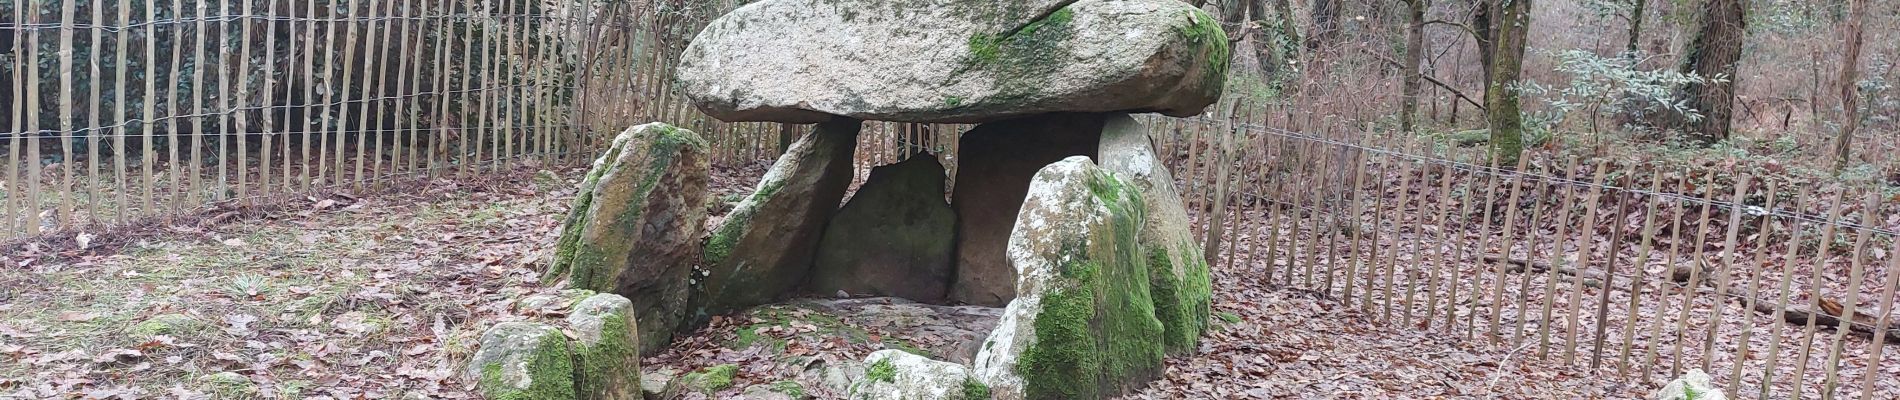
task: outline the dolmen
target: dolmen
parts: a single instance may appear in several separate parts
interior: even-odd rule
[[[723,216],[708,215],[708,144],[692,132],[658,123],[630,128],[592,165],[559,240],[548,277],[569,287],[625,297],[614,309],[628,309],[624,347],[649,355],[664,349],[677,333],[702,327],[713,317],[803,296],[889,296],[927,303],[1002,307],[1001,318],[970,362],[949,362],[901,352],[878,352],[865,362],[894,365],[853,388],[853,398],[950,399],[984,396],[999,399],[1097,399],[1126,394],[1161,376],[1165,356],[1192,354],[1209,323],[1209,269],[1191,233],[1184,205],[1136,113],[1196,116],[1221,97],[1230,45],[1214,17],[1177,0],[762,0],[715,19],[685,50],[675,83],[704,114],[724,121],[811,124],[766,173],[756,189]],[[937,157],[922,155],[877,168],[842,207],[854,175],[853,155],[863,121],[975,124],[960,135],[954,188]],[[611,352],[577,363],[575,398],[615,398],[623,379],[586,376],[591,370],[614,374],[638,369],[600,367],[595,360],[626,358]],[[520,347],[548,341],[548,327],[509,326],[494,340]],[[471,364],[471,378],[502,376],[511,369]],[[566,345],[567,353],[596,354],[601,334],[588,343]],[[477,361],[513,359],[477,354]]]

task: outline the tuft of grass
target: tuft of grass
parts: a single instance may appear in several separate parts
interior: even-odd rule
[[[869,366],[866,373],[866,378],[874,382],[894,382],[895,378],[895,367],[889,359],[885,358],[878,361]]]

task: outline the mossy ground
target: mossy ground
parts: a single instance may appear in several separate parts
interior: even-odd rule
[[[705,368],[685,375],[681,378],[684,385],[693,390],[708,394],[732,387],[739,371],[739,366],[731,364],[722,364]]]
[[[13,393],[22,384],[88,377],[75,391],[97,388],[132,388],[147,393],[223,393],[225,385],[205,377],[224,372],[228,357],[247,367],[233,374],[280,398],[305,398],[336,390],[352,393],[372,391],[391,397],[471,397],[459,382],[428,389],[402,370],[435,375],[437,365],[450,366],[440,373],[456,376],[481,335],[507,307],[468,307],[468,299],[495,299],[498,305],[536,293],[555,294],[559,291],[539,285],[537,272],[549,257],[573,189],[539,190],[534,183],[537,170],[487,172],[494,182],[415,181],[402,193],[367,194],[319,209],[313,203],[295,204],[286,211],[241,215],[220,225],[165,227],[125,246],[58,254],[7,254],[36,258],[31,268],[0,267],[0,333],[0,393]],[[56,358],[61,353],[103,354],[116,350],[139,350],[145,362],[95,363],[90,357]],[[555,175],[580,178],[585,170],[562,166]]]

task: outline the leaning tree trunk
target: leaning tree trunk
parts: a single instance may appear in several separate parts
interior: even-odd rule
[[[1523,126],[1518,93],[1514,88],[1520,80],[1530,22],[1531,0],[1499,0],[1492,11],[1491,29],[1497,33],[1490,78],[1487,84],[1487,107],[1492,155],[1500,165],[1516,165],[1523,150]]]
[[[1844,114],[1843,126],[1836,141],[1836,157],[1834,169],[1837,173],[1845,169],[1850,159],[1852,140],[1861,123],[1858,88],[1859,62],[1862,51],[1864,24],[1864,19],[1867,12],[1867,0],[1850,0],[1852,3],[1848,21],[1845,27],[1845,48],[1839,82]]]
[[[1421,62],[1426,52],[1424,46],[1423,33],[1425,12],[1429,5],[1429,0],[1406,0],[1408,8],[1407,18],[1406,53],[1402,64],[1403,70],[1403,80],[1400,122],[1402,132],[1415,132],[1417,111],[1421,88]]]
[[[1689,108],[1702,114],[1700,118],[1687,118],[1675,112],[1668,126],[1680,130],[1705,143],[1712,143],[1729,138],[1736,82],[1739,78],[1736,73],[1746,32],[1746,0],[1707,0],[1702,3],[1703,15],[1694,37],[1686,50],[1682,73],[1693,73],[1706,79],[1704,83],[1686,84],[1677,95]]]

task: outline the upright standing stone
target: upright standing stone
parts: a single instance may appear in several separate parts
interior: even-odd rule
[[[894,296],[923,302],[940,302],[944,297],[951,280],[956,217],[945,199],[945,171],[934,155],[919,153],[900,163],[874,168],[866,182],[832,220],[825,230],[809,285],[810,291],[827,294],[842,291],[856,295]]]
[[[619,294],[633,301],[635,313],[643,323],[640,337],[644,353],[653,354],[668,343],[686,308],[689,277],[699,252],[698,241],[704,235],[709,169],[707,144],[695,133],[658,122],[632,128],[618,136],[605,154],[595,164],[582,185],[559,242],[548,276],[555,279],[564,273],[569,276],[570,287]]]
[[[1017,296],[1006,308],[996,330],[992,332],[979,353],[973,370],[998,399],[1101,399],[1144,386],[1163,369],[1163,327],[1154,312],[1145,257],[1138,238],[1145,216],[1143,201],[1136,189],[1084,157],[1073,157],[1043,168],[1035,177],[1008,242],[1008,256],[1017,273]]]
[[[1186,209],[1174,186],[1174,180],[1155,151],[1144,126],[1129,115],[1117,115],[1107,119],[1100,145],[1101,166],[1125,179],[1141,192],[1147,212],[1140,235],[1140,242],[1147,255],[1155,312],[1165,328],[1165,342],[1170,353],[1192,353],[1198,346],[1198,338],[1207,328],[1211,310],[1211,278],[1205,258],[1191,231]]]
[[[567,318],[570,328],[577,334],[573,348],[576,364],[575,368],[576,390],[584,400],[641,400],[639,339],[635,329],[637,325],[633,311],[634,304],[624,297],[613,294],[598,294],[581,301]]]
[[[486,398],[501,400],[573,400],[577,398],[573,382],[572,354],[566,339],[558,329],[544,324],[528,322],[507,322],[499,324],[485,332],[481,338],[480,347],[472,357],[463,378],[468,382],[474,382],[479,392]]]
[[[825,225],[836,211],[852,178],[852,158],[861,121],[839,118],[818,125],[816,129],[792,145],[762,179],[756,191],[737,206],[711,235],[703,251],[703,264],[707,269],[699,273],[691,300],[691,319],[704,320],[714,315],[776,300],[805,281]]]
[[[1106,114],[1051,114],[979,125],[962,136],[959,149],[958,174],[951,202],[958,219],[956,280],[952,285],[951,300],[968,304],[1001,307],[1015,297],[1015,277],[1006,254],[1006,239],[1016,221],[1032,176],[1045,166],[1071,156],[1094,156]]]

